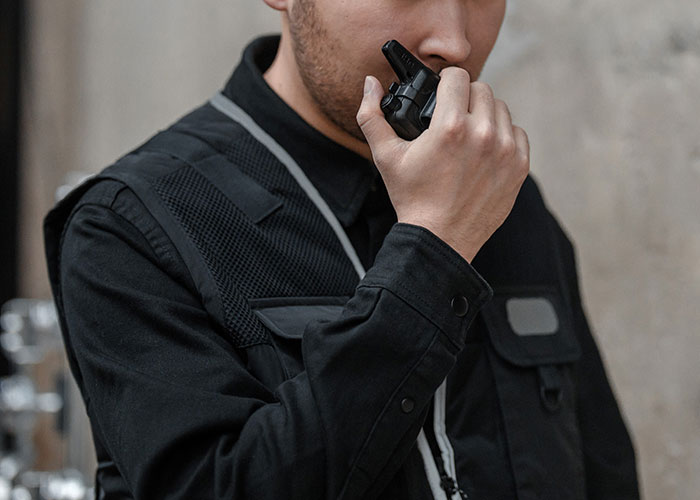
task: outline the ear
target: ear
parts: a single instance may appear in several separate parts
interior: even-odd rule
[[[280,11],[284,11],[288,10],[288,6],[289,8],[291,3],[287,0],[263,0],[268,6],[276,10]]]

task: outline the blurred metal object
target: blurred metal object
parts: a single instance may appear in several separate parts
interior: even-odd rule
[[[80,396],[67,367],[56,311],[53,302],[33,299],[13,299],[0,307],[0,346],[5,352],[12,365],[12,375],[0,379],[0,488],[0,500],[87,500],[93,494],[83,478],[94,472],[94,460],[88,423],[84,413]]]
[[[57,393],[38,393],[32,380],[24,375],[16,375],[0,379],[0,422],[4,431],[14,436],[15,449],[13,451],[22,464],[32,464],[35,458],[33,437],[38,413],[57,413],[63,407],[63,397]]]
[[[94,496],[94,488],[86,486],[82,475],[77,470],[67,470],[59,472],[46,472],[26,471],[14,481],[0,476],[0,500],[92,500]]]
[[[62,346],[56,311],[53,303],[49,301],[28,299],[12,299],[3,305],[0,311],[0,326],[3,332],[0,336],[0,345],[5,351],[12,362],[19,366],[39,364],[49,351],[54,351]]]
[[[51,474],[45,475],[40,485],[40,495],[43,500],[84,500],[91,490],[85,484],[84,480],[81,474],[76,471],[69,470],[59,474]]]

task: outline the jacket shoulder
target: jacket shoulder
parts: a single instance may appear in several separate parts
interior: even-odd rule
[[[206,103],[181,118],[166,129],[157,133],[101,171],[83,182],[57,203],[44,219],[44,231],[51,233],[60,232],[74,210],[87,203],[109,207],[119,191],[127,187],[150,184],[159,178],[165,176],[205,158],[210,157],[223,150],[237,133],[235,125]]]

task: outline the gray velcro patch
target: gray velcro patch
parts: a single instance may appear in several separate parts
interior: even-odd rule
[[[512,329],[516,334],[521,336],[542,335],[549,335],[557,333],[559,329],[559,322],[556,311],[553,305],[547,298],[541,297],[534,297],[532,298],[511,298],[506,301],[506,310],[509,323]]]

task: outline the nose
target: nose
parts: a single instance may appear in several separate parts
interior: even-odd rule
[[[428,63],[433,69],[441,69],[447,66],[464,66],[472,50],[467,31],[468,20],[467,3],[459,0],[447,0],[439,2],[430,2],[431,4],[424,13],[423,21],[424,35],[418,47],[418,55],[423,61]]]

